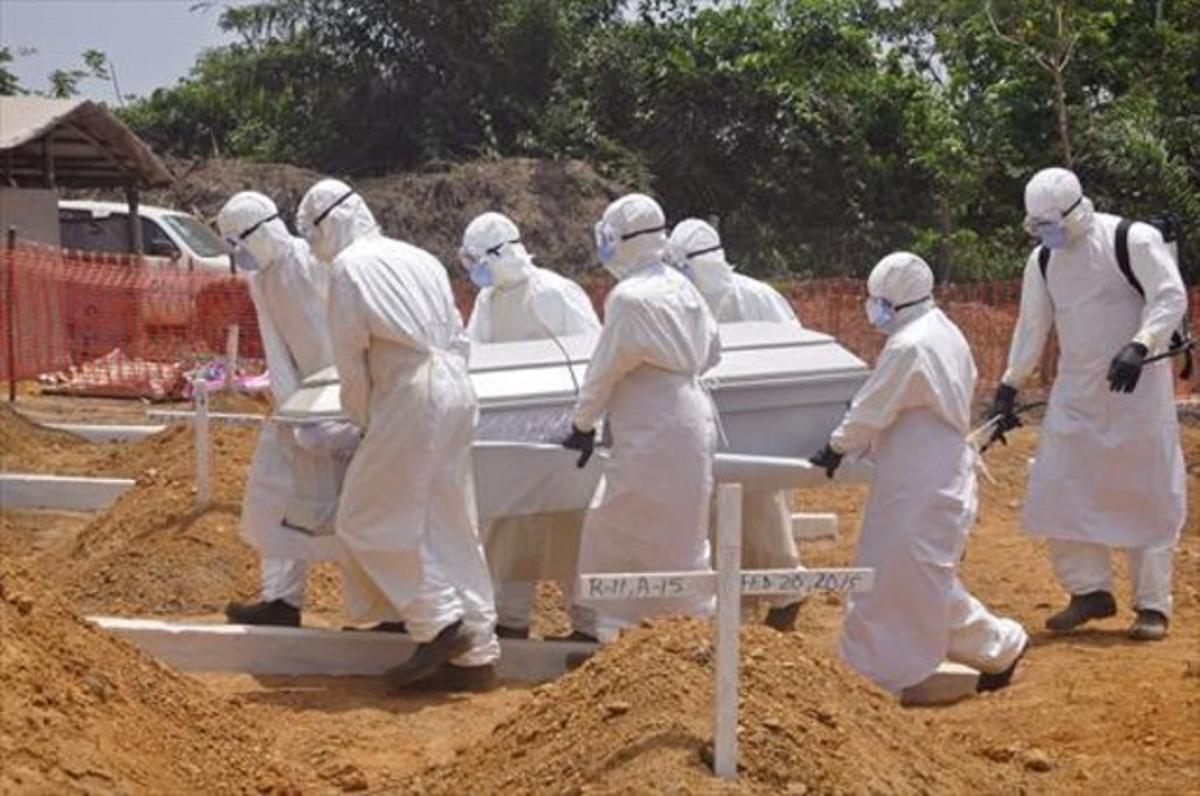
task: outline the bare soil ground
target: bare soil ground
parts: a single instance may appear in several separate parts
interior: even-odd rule
[[[707,633],[698,623],[665,623],[633,634],[572,675],[534,690],[512,684],[483,696],[398,697],[366,678],[257,678],[223,675],[170,679],[221,705],[232,704],[237,725],[266,729],[247,743],[265,743],[263,759],[283,761],[267,772],[249,765],[210,771],[214,758],[186,754],[187,745],[162,748],[148,744],[118,755],[86,722],[116,722],[104,706],[65,697],[54,704],[77,733],[68,747],[35,728],[36,691],[7,702],[0,723],[0,752],[21,747],[20,780],[0,781],[0,792],[40,781],[43,790],[162,792],[178,781],[200,789],[247,790],[295,785],[307,791],[493,792],[1098,793],[1176,794],[1200,791],[1200,520],[1194,507],[1176,559],[1176,616],[1167,642],[1135,645],[1122,636],[1131,611],[1073,636],[1053,637],[1039,631],[1046,615],[1063,603],[1043,549],[1018,530],[1027,460],[1036,441],[1036,430],[1025,430],[1010,447],[988,453],[997,484],[985,486],[983,510],[962,570],[967,586],[996,611],[1015,616],[1033,632],[1034,645],[1012,688],[941,709],[902,710],[834,661],[841,606],[831,597],[809,599],[794,637],[754,627],[744,630],[742,739],[747,770],[735,789],[705,776],[711,681]],[[254,593],[254,557],[236,538],[237,505],[254,432],[234,429],[218,435],[220,460],[229,464],[212,511],[190,516],[189,443],[185,434],[170,435],[124,455],[139,482],[137,498],[78,530],[79,521],[49,520],[51,543],[0,547],[0,553],[32,572],[5,576],[22,593],[63,587],[73,602],[59,611],[212,615],[226,598]],[[35,638],[35,647],[21,647],[23,677],[45,676],[76,694],[96,659],[134,654],[118,643],[64,621],[55,623],[80,649],[67,655],[60,641],[36,637],[37,624],[6,624],[0,638]],[[802,507],[842,514],[843,538],[804,546],[806,564],[850,563],[865,489],[840,487],[797,494]],[[146,689],[126,692],[122,706],[168,722],[158,695],[177,687],[146,679]],[[339,622],[336,576],[327,572],[315,587],[314,624]],[[540,628],[562,628],[561,604],[549,588],[540,593]],[[1184,429],[1193,495],[1200,484],[1200,429]],[[31,519],[5,516],[0,535],[30,534]],[[179,780],[150,780],[141,769],[164,761]],[[1122,566],[1118,598],[1129,603]],[[170,767],[186,758],[197,773]],[[28,649],[51,649],[40,658]]]

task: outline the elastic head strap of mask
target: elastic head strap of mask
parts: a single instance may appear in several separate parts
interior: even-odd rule
[[[666,229],[666,225],[661,225],[659,226],[640,230],[621,235],[620,239],[623,241],[631,239],[642,235],[665,231]]]
[[[273,220],[280,218],[280,213],[277,212],[257,222],[235,236],[237,242],[243,242],[265,224]]]
[[[313,228],[317,227],[332,211],[356,193],[352,188],[339,197],[313,220]]]
[[[932,295],[927,295],[925,297],[899,305],[894,306],[893,309],[897,312],[907,308],[921,304],[932,299]]]
[[[688,253],[684,256],[688,259],[723,250],[723,245],[717,245],[704,249]]]
[[[484,250],[486,254],[493,256],[498,256],[502,248],[506,245],[513,244],[517,244],[522,241],[519,237],[515,239],[504,241]]]

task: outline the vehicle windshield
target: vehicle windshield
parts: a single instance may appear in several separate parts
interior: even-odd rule
[[[224,243],[210,228],[193,217],[180,214],[163,215],[160,219],[179,236],[195,254],[201,257],[216,257],[228,254],[228,250]]]

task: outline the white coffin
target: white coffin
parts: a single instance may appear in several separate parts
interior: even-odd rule
[[[777,457],[807,457],[821,448],[844,413],[852,396],[868,375],[867,366],[828,335],[786,324],[743,323],[721,325],[722,362],[704,377],[720,413],[724,441],[720,449],[729,453]],[[470,373],[480,404],[479,442],[541,443],[556,442],[568,435],[578,384],[582,384],[596,337],[588,335],[549,340],[472,345]],[[523,513],[585,507],[599,477],[600,467],[558,469],[534,467],[537,451],[477,444],[475,469],[481,516],[497,516],[496,511]],[[301,423],[341,417],[337,373],[332,367],[312,377],[279,410],[275,418],[284,422]],[[552,472],[552,478],[539,480],[534,471]]]

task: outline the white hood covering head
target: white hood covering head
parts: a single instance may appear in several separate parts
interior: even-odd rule
[[[668,258],[673,265],[691,276],[694,282],[703,294],[711,299],[719,298],[728,292],[733,285],[733,266],[728,262],[717,230],[702,219],[688,218],[676,225],[670,236]]]
[[[926,262],[917,255],[907,252],[896,252],[882,259],[873,269],[868,280],[868,291],[871,296],[884,299],[896,307],[922,300],[932,295],[934,284],[934,277],[932,271]]]
[[[460,255],[465,266],[468,261],[484,261],[488,263],[496,287],[501,288],[521,283],[529,279],[533,266],[533,259],[521,242],[520,230],[510,218],[498,212],[487,212],[473,219],[464,232]]]
[[[342,181],[334,179],[323,179],[314,185],[301,200],[297,214],[297,228],[309,243],[315,257],[323,262],[331,263],[340,252],[359,239],[380,234],[378,224],[363,198]]]
[[[635,193],[624,196],[610,204],[602,216],[601,225],[607,229],[615,245],[615,252],[612,258],[605,266],[616,278],[623,279],[636,271],[663,260],[667,242],[665,214],[658,202],[645,194]]]
[[[1038,222],[1063,222],[1066,228],[1069,241],[1074,242],[1083,236],[1092,226],[1094,215],[1094,206],[1091,200],[1085,196],[1079,178],[1072,172],[1063,168],[1054,167],[1041,170],[1030,179],[1025,188],[1024,201],[1026,215],[1025,224],[1027,230]]]
[[[217,229],[224,239],[240,239],[242,244],[253,256],[263,269],[267,269],[290,252],[295,241],[278,215],[278,209],[270,198],[258,192],[244,191],[232,196],[221,209],[217,218]],[[241,236],[261,223],[254,231],[242,238]],[[262,224],[265,219],[272,219]]]

